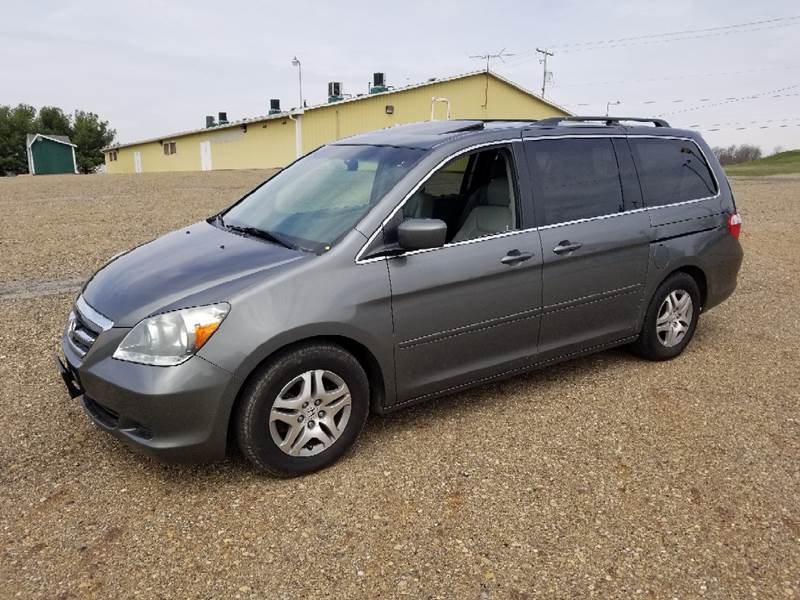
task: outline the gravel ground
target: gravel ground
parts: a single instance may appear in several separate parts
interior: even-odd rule
[[[0,178],[0,207],[7,220],[0,242],[0,305],[6,318],[0,334],[0,440],[0,597],[47,598],[512,598],[567,597],[684,598],[800,598],[800,426],[798,377],[800,272],[800,178],[739,179],[733,183],[745,222],[742,236],[746,257],[739,288],[731,300],[703,316],[695,339],[683,356],[669,363],[647,363],[617,349],[383,417],[372,417],[354,451],[327,471],[289,482],[259,476],[237,455],[215,466],[167,467],[132,452],[92,426],[57,378],[49,354],[56,346],[77,282],[112,254],[214,211],[266,176],[263,171],[160,175]]]
[[[0,207],[4,216],[15,216],[14,228],[4,231],[0,243],[3,260],[0,264],[0,286],[7,291],[12,283],[24,288],[44,280],[83,279],[115,253],[140,244],[181,226],[209,216],[231,203],[267,177],[272,171],[222,171],[203,173],[162,173],[138,175],[90,176],[63,176],[0,178]]]

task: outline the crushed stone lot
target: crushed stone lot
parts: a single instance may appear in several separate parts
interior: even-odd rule
[[[0,305],[5,319],[0,334],[0,598],[510,598],[800,598],[800,278],[800,177],[736,179],[732,182],[744,224],[741,238],[746,253],[737,291],[729,301],[702,316],[695,339],[682,356],[668,363],[643,362],[617,349],[483,387],[383,417],[372,417],[354,450],[328,470],[299,479],[275,480],[255,473],[239,455],[207,466],[167,466],[135,453],[95,427],[67,395],[50,358],[81,281],[113,254],[215,212],[264,179],[267,172],[236,172],[0,178],[0,208],[6,220],[0,238]]]

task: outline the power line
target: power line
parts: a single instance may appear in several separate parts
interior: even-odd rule
[[[574,83],[560,84],[559,88],[570,87],[582,87],[608,85],[621,85],[635,83],[644,83],[681,80],[723,76],[738,75],[787,70],[800,69],[800,64],[795,66],[773,67],[743,70],[738,71],[697,73],[672,77],[664,77],[630,80],[614,80]]]
[[[678,104],[688,102],[695,102],[700,104],[712,102],[721,102],[736,101],[744,99],[749,99],[768,95],[770,92],[761,92],[757,94],[742,96],[729,96],[722,98],[714,98],[706,97],[695,99],[682,98],[664,99],[628,100],[623,98],[621,103],[627,105],[646,105],[669,104]],[[583,102],[572,105],[578,107],[582,107],[598,105],[602,104],[606,100],[599,100],[595,101]],[[776,93],[771,94],[772,98],[790,97],[800,95],[798,92],[790,93]],[[789,88],[780,88],[783,89],[789,89],[797,86],[789,86]]]
[[[565,53],[578,52],[594,50],[671,42],[749,32],[782,28],[793,26],[800,24],[800,15],[728,25],[710,28],[680,31],[620,38],[563,44],[555,44],[548,46]],[[509,66],[516,66],[535,58],[535,52],[527,52],[515,61],[510,61]]]
[[[739,97],[731,97],[719,102],[706,103],[690,107],[668,112],[659,113],[659,116],[663,117],[691,112],[708,108],[715,107],[746,101],[758,99],[770,96],[776,97],[791,96],[795,95],[794,93],[784,94],[782,92],[800,87],[800,83],[784,87]]]
[[[795,123],[778,123],[766,125],[762,124],[750,124],[738,126],[732,126],[726,127],[722,126],[716,127],[690,127],[690,128],[705,132],[732,131],[758,130],[771,129],[788,129],[796,127],[800,127],[800,122]]]
[[[660,113],[656,116],[663,117],[697,111],[698,110],[746,101],[800,96],[800,91],[790,91],[800,87],[800,83],[787,86],[740,96],[730,96],[723,98],[701,98],[697,100],[698,104],[688,107]],[[663,103],[675,104],[687,102],[687,99],[651,100],[627,101],[623,99],[622,104],[627,105],[649,105]],[[604,101],[586,102],[567,105],[578,107],[594,106],[602,104]]]
[[[695,124],[691,124],[684,127],[691,129],[697,129],[707,131],[714,131],[730,129],[741,129],[754,128],[762,129],[779,127],[783,128],[795,125],[794,121],[800,121],[800,117],[796,116],[795,117],[775,118],[762,120],[736,121],[730,121],[705,125]],[[800,123],[795,124],[800,126]]]
[[[800,24],[796,22],[747,29],[734,31],[724,31],[712,33],[657,39],[626,43],[582,48],[562,51],[568,53],[581,52],[597,50],[610,49],[638,46],[645,46],[680,41],[718,37],[735,34],[778,29],[789,27]]]
[[[650,34],[620,38],[563,44],[555,44],[553,47],[560,49],[579,47],[590,45],[594,45],[617,44],[623,42],[666,37],[671,37],[679,35],[706,33],[727,30],[733,30],[783,22],[793,22],[800,21],[800,15],[795,16],[779,17],[775,18],[721,26],[699,29],[694,29],[654,34]]]
[[[643,46],[705,38],[717,37],[734,34],[785,28],[800,24],[800,23],[790,23],[787,24],[756,28],[738,31],[728,31],[697,35],[691,35],[680,37],[657,39],[649,41],[645,40],[636,42],[626,43],[611,45],[603,45],[574,49],[559,50],[560,53],[571,53],[612,49],[636,46]],[[514,67],[534,59],[535,57],[531,55],[522,56],[515,61],[510,61],[509,66]]]

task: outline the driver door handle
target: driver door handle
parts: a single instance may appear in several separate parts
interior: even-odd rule
[[[506,256],[502,258],[500,262],[505,265],[514,265],[528,260],[533,257],[533,253],[521,252],[515,249],[508,252]]]
[[[553,248],[553,252],[557,254],[563,254],[572,252],[581,248],[583,244],[579,243],[573,243],[567,240],[559,242],[557,246]]]

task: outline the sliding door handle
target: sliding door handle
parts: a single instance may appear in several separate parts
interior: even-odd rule
[[[557,246],[553,248],[553,252],[560,255],[561,254],[569,253],[577,250],[582,247],[582,243],[573,243],[567,240],[559,242]]]

